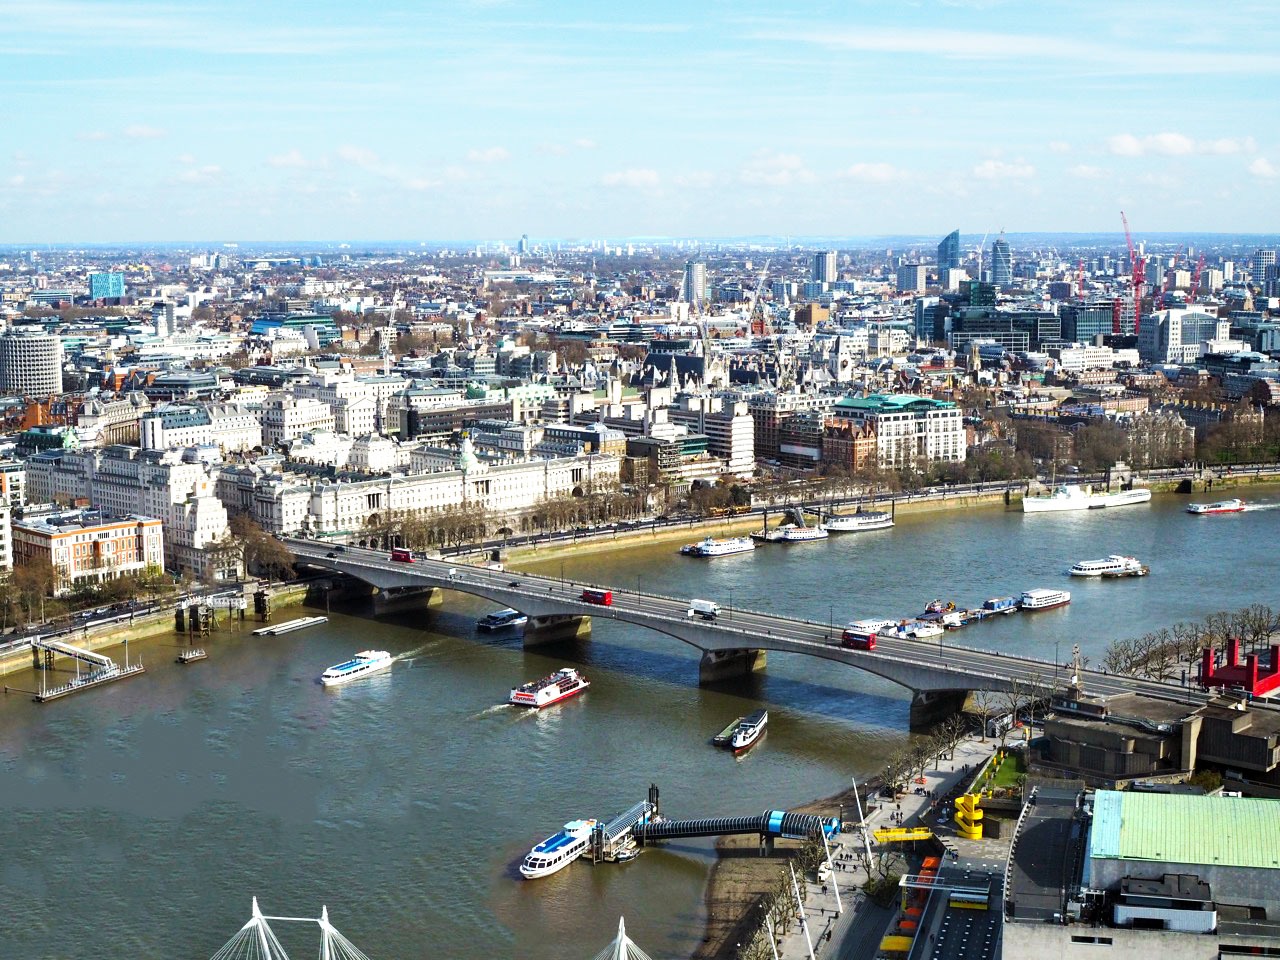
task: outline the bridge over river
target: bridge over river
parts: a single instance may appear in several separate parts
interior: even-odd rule
[[[467,593],[520,611],[530,617],[524,640],[526,646],[589,633],[591,618],[608,618],[636,624],[669,635],[701,651],[700,680],[710,683],[764,668],[767,651],[812,656],[843,663],[893,681],[913,691],[912,722],[926,723],[932,716],[957,709],[967,691],[1010,691],[1015,685],[1051,688],[1056,680],[1096,695],[1138,693],[1197,705],[1210,699],[1203,691],[1174,684],[1081,669],[1065,664],[936,641],[880,637],[872,652],[841,647],[841,627],[740,608],[725,609],[715,621],[689,616],[690,600],[576,581],[432,560],[392,561],[386,552],[294,539],[284,540],[300,564],[331,570],[374,586],[382,598],[430,596],[425,602],[439,602],[439,590]],[[582,599],[583,589],[612,590],[612,603],[606,607]]]

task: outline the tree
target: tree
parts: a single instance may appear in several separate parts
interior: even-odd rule
[[[43,600],[52,594],[58,582],[58,574],[52,563],[43,558],[34,559],[15,567],[12,576],[12,583],[22,597],[29,622],[35,610],[43,610]]]
[[[984,743],[987,739],[987,732],[988,722],[996,713],[999,708],[999,694],[993,691],[983,690],[973,691],[971,699],[974,711],[980,720],[981,728],[981,738]]]
[[[244,545],[244,561],[248,571],[275,579],[286,579],[291,576],[296,558],[279,540],[268,534],[249,515],[242,513],[233,513],[228,523],[233,537]]]

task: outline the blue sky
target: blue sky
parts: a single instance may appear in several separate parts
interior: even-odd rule
[[[1272,98],[1280,78],[1280,28],[1269,3],[974,2],[607,2],[488,0],[441,2],[0,0],[0,242],[208,239],[435,239],[543,237],[802,235],[1117,229],[1122,207],[1137,231],[1275,231],[1280,200],[1280,111]]]

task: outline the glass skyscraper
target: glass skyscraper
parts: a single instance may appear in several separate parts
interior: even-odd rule
[[[1009,286],[1012,281],[1012,261],[1011,250],[1002,231],[999,237],[992,243],[991,252],[991,281],[996,287]]]
[[[959,268],[961,260],[960,245],[960,232],[955,230],[944,238],[937,247],[937,265],[939,272],[951,269]]]

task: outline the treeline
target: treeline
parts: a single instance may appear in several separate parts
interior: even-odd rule
[[[1107,672],[1164,681],[1177,677],[1184,666],[1191,672],[1205,647],[1224,649],[1231,638],[1236,637],[1241,641],[1242,653],[1261,652],[1269,643],[1279,624],[1277,612],[1267,605],[1255,604],[1234,612],[1216,612],[1197,622],[1182,622],[1133,638],[1113,641],[1107,648],[1102,659],[1102,666]]]

